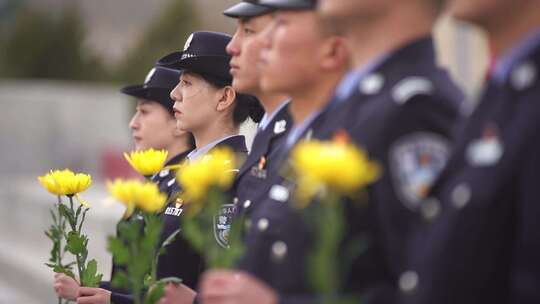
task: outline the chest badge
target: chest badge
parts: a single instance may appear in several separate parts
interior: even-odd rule
[[[216,240],[218,244],[224,248],[229,248],[229,235],[234,215],[236,211],[236,206],[233,204],[224,204],[221,208],[219,212],[214,218],[214,235]]]
[[[482,137],[471,142],[467,148],[466,155],[469,164],[474,167],[482,167],[491,166],[497,164],[503,155],[504,148],[499,138],[498,129],[494,124],[486,126],[483,132]]]
[[[259,161],[255,167],[254,165],[251,169],[250,174],[256,178],[265,179],[267,178],[267,172],[266,168],[267,160],[265,156],[263,154],[259,160]]]

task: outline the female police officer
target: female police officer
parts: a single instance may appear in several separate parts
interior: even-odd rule
[[[239,125],[249,118],[257,122],[262,116],[264,112],[257,99],[251,96],[236,93],[231,85],[232,77],[229,72],[230,68],[229,63],[230,57],[224,50],[232,38],[224,34],[212,32],[195,32],[188,39],[183,51],[170,54],[159,61],[161,65],[182,70],[179,85],[171,92],[171,96],[175,101],[174,109],[179,129],[191,132],[194,136],[197,148],[187,156],[190,161],[201,157],[216,147],[229,147],[236,153],[239,158],[245,158],[247,151],[244,136],[238,135]],[[171,288],[178,288],[185,292],[188,298],[193,298],[199,274],[203,267],[199,256],[186,249],[188,247],[184,240],[178,239],[167,248],[167,252],[159,258],[158,267],[158,277],[176,276],[182,278],[183,284]],[[180,218],[182,211],[166,213],[164,220],[166,229],[181,226]],[[232,216],[232,206],[225,205],[222,212],[229,212],[228,217]],[[217,238],[217,242],[224,245],[225,239]],[[181,210],[181,205],[174,202],[176,209]],[[193,275],[188,276],[185,269],[191,269],[188,273]],[[181,191],[181,186],[177,186],[177,191]]]
[[[173,112],[173,102],[168,94],[178,82],[179,71],[156,66],[148,74],[143,84],[124,87],[121,92],[127,95],[138,98],[136,110],[129,124],[132,131],[133,142],[136,150],[157,149],[164,149],[168,151],[166,166],[177,164],[181,162],[194,147],[192,135],[177,128]],[[87,300],[91,303],[100,303],[93,300],[97,299],[111,300],[117,303],[131,303],[131,297],[123,291],[112,289],[108,281],[100,284],[101,288],[89,289]],[[60,297],[70,300],[76,300],[79,289],[78,283],[68,276],[59,273],[55,277],[54,289]],[[175,174],[168,170],[163,170],[151,178],[158,184],[161,191],[170,195]],[[114,264],[111,277],[113,276],[117,268]]]

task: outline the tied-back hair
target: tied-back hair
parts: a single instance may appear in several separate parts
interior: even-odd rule
[[[257,98],[255,96],[246,94],[236,93],[236,98],[233,113],[233,121],[235,125],[239,125],[244,122],[249,118],[250,118],[256,123],[260,122],[264,114],[264,109]],[[226,79],[220,78],[213,76],[200,74],[195,72],[195,74],[199,75],[207,82],[216,88],[222,88],[232,85],[232,79]]]

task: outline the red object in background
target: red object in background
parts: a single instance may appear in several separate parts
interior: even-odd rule
[[[130,167],[129,163],[125,159],[123,155],[124,151],[120,149],[114,148],[106,148],[101,152],[100,157],[99,173],[100,177],[106,180],[111,180],[117,178],[130,178],[139,177],[139,174]]]

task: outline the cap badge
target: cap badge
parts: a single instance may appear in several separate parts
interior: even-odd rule
[[[184,46],[184,51],[186,51],[191,45],[192,39],[193,41],[194,34],[191,34],[186,41],[185,45]]]

